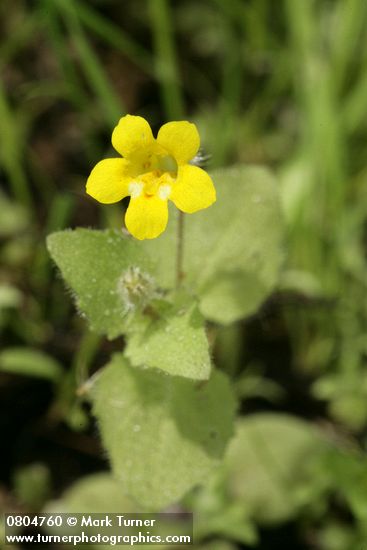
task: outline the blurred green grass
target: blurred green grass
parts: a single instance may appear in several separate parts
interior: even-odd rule
[[[291,352],[289,369],[302,381],[304,375],[311,384],[311,399],[327,404],[327,416],[364,450],[367,418],[366,344],[367,310],[366,306],[367,122],[367,3],[363,0],[233,0],[177,1],[161,0],[117,1],[38,0],[33,2],[4,0],[0,5],[1,34],[0,55],[0,176],[5,194],[0,196],[1,217],[0,328],[8,345],[38,347],[74,366],[59,403],[62,410],[73,400],[75,370],[82,381],[97,352],[95,339],[89,337],[65,300],[61,283],[55,278],[43,243],[47,233],[73,225],[122,226],[121,207],[99,207],[84,196],[84,182],[96,160],[111,153],[110,133],[120,116],[127,112],[147,116],[155,129],[166,120],[187,118],[197,123],[212,167],[240,162],[269,164],[277,173],[287,228],[287,263],[275,302],[277,318]],[[221,341],[232,372],[239,372],[241,328],[221,334]],[[71,343],[67,337],[71,326],[75,334]],[[276,371],[269,374],[277,381]]]

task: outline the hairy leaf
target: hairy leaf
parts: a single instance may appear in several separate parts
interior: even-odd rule
[[[230,499],[245,503],[250,514],[260,522],[269,523],[284,521],[294,516],[303,503],[302,492],[308,489],[312,473],[312,463],[326,448],[326,442],[319,431],[310,424],[289,415],[281,414],[262,413],[245,417],[238,422],[236,434],[228,448],[225,459],[222,477],[225,481]]]
[[[126,355],[134,366],[144,365],[161,369],[170,374],[195,379],[209,379],[211,364],[208,347],[208,342],[205,331],[204,320],[197,308],[196,303],[185,308],[175,308],[159,319],[153,319],[147,323],[145,330],[135,331],[127,339]]]
[[[205,481],[219,463],[232,432],[235,404],[229,383],[224,374],[214,371],[208,382],[196,382],[180,377],[168,376],[155,369],[132,368],[122,354],[114,355],[110,364],[102,371],[93,390],[94,412],[99,421],[103,442],[109,454],[114,472],[131,496],[147,509],[160,509],[178,500],[191,488]]]
[[[148,301],[154,291],[154,281],[151,274],[152,266],[149,258],[139,246],[138,242],[126,237],[122,232],[114,231],[96,231],[85,229],[79,229],[72,231],[64,231],[55,233],[49,236],[47,242],[49,252],[60,269],[65,280],[74,292],[78,308],[87,316],[92,329],[98,332],[107,334],[109,338],[113,338],[123,333],[128,323],[129,313],[139,307],[139,299]]]
[[[184,225],[184,260],[185,284],[201,298],[200,308],[205,317],[216,322],[227,324],[251,314],[255,311],[276,285],[283,260],[283,224],[280,208],[276,183],[270,172],[261,167],[251,166],[237,166],[216,171],[212,174],[217,190],[217,202],[206,210],[190,215],[185,215]],[[171,216],[168,230],[160,238],[150,242],[143,242],[142,245],[151,256],[158,260],[166,281],[174,281],[175,258],[170,257],[176,231],[177,217]]]

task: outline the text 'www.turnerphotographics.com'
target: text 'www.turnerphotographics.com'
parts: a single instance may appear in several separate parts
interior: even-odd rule
[[[84,514],[80,513],[70,514],[60,513],[62,514],[5,514],[5,544],[14,545],[33,543],[44,544],[68,544],[74,546],[82,544],[103,544],[112,546],[123,545],[129,546],[150,544],[171,545],[193,545],[193,519],[192,514],[181,513],[133,514],[112,513],[104,514]]]

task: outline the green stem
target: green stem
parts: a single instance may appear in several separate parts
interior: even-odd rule
[[[176,288],[179,288],[181,286],[183,278],[184,278],[183,265],[184,240],[184,213],[180,211],[179,212],[177,230],[177,245],[176,268]]]

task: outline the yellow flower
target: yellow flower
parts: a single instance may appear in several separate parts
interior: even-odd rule
[[[199,167],[189,164],[198,151],[200,144],[199,134],[195,125],[186,121],[170,122],[161,127],[155,140],[148,122],[143,117],[127,115],[121,118],[112,135],[112,145],[124,158],[111,158],[100,161],[93,169],[87,181],[86,189],[88,194],[102,203],[115,203],[128,196],[130,200],[125,219],[126,227],[136,239],[151,239],[157,237],[165,230],[168,219],[168,198],[184,213],[192,213],[208,207],[216,201],[216,193],[212,180],[206,172]]]

